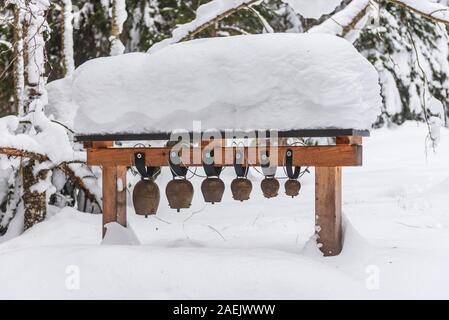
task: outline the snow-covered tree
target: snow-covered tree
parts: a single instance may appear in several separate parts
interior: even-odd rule
[[[62,0],[63,19],[62,30],[62,37],[63,59],[63,64],[64,68],[65,76],[72,76],[73,72],[75,69],[74,57],[73,48],[73,15],[72,0]]]
[[[127,17],[126,4],[125,0],[112,0],[111,15],[112,22],[111,25],[111,34],[110,38],[111,46],[111,50],[110,55],[118,55],[124,53],[125,47],[122,42],[120,38],[123,29],[123,25]]]
[[[384,100],[384,112],[378,123],[400,123],[408,119],[427,121],[431,133],[438,118],[447,118],[448,88],[447,80],[448,40],[446,26],[449,22],[447,1],[413,0],[247,0],[178,1],[146,0],[129,1],[121,0],[64,0],[49,2],[45,0],[9,0],[8,6],[0,7],[0,79],[0,104],[12,117],[0,118],[0,233],[4,233],[13,216],[16,224],[11,230],[22,230],[19,221],[27,220],[26,227],[44,218],[46,204],[78,206],[81,210],[99,212],[98,174],[85,166],[81,146],[73,143],[71,128],[63,114],[46,106],[47,101],[45,86],[47,79],[55,79],[71,75],[75,67],[92,58],[135,51],[155,51],[176,42],[197,38],[268,32],[327,32],[349,39],[373,64],[379,72]]]
[[[384,1],[380,3],[379,14],[379,28],[364,30],[356,43],[357,48],[375,65],[379,72],[384,102],[384,110],[383,121],[399,123],[411,119],[425,120],[437,115],[443,119],[447,118],[447,108],[449,88],[448,76],[449,68],[448,62],[449,50],[448,44],[449,40],[447,30],[444,24],[421,18],[419,14],[410,11],[403,7]]]
[[[23,72],[24,85],[23,94],[24,107],[23,112],[17,115],[0,118],[0,185],[2,189],[0,195],[0,235],[9,230],[10,234],[17,234],[46,218],[47,206],[52,196],[58,195],[59,191],[66,185],[65,181],[69,180],[81,190],[84,203],[89,202],[91,207],[85,209],[92,211],[97,210],[99,197],[93,194],[83,178],[87,169],[83,164],[83,157],[73,149],[70,138],[65,127],[47,115],[44,108],[47,102],[46,79],[44,67],[46,62],[45,47],[46,34],[49,30],[46,18],[46,11],[51,3],[40,0],[11,0],[12,5],[20,10],[19,14],[15,14],[15,24],[23,23],[23,48],[24,66],[21,71],[18,67],[14,72]],[[16,216],[14,227],[7,228]],[[52,200],[55,205],[61,201]]]

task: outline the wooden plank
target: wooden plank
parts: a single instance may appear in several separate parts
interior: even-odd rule
[[[342,249],[342,196],[341,171],[341,167],[317,167],[315,170],[315,210],[316,232],[318,236],[317,242],[320,249],[325,256],[334,256],[339,254]]]
[[[337,145],[341,144],[358,145],[362,145],[362,140],[364,139],[360,136],[337,136],[336,139],[336,143]]]
[[[121,167],[117,167],[117,222],[126,228],[127,225],[126,206],[127,186],[127,178],[126,180],[127,167],[123,166],[119,166]]]
[[[280,166],[284,166],[284,159],[287,149],[293,150],[293,164],[297,166],[362,166],[362,146],[356,145],[338,145],[336,146],[300,146],[288,147],[286,146],[274,147],[270,150],[277,150],[277,158],[275,154],[270,160],[272,164],[276,164]],[[147,165],[158,166],[167,166],[169,154],[171,148],[163,147],[157,148],[123,148],[87,149],[87,164],[92,165],[117,166],[133,166],[134,152],[144,152],[147,161]],[[225,166],[233,166],[235,148],[231,147],[226,147],[219,150],[215,150],[216,157],[215,164]],[[186,148],[182,150],[182,161],[185,165],[194,166],[202,166],[201,157],[193,156],[195,154],[202,154],[202,148]],[[247,163],[251,165],[260,166],[260,154],[263,148],[255,147],[247,147],[245,151]]]
[[[150,132],[148,133],[138,133],[108,134],[104,135],[96,134],[79,134],[75,136],[75,140],[80,142],[87,141],[126,141],[159,140],[170,140],[171,136],[171,132]],[[279,138],[298,137],[325,137],[348,136],[364,136],[366,137],[370,135],[370,130],[344,129],[334,129],[330,128],[328,129],[306,129],[282,130],[277,132]],[[233,133],[241,133],[246,131],[232,130],[221,130],[220,132],[223,137],[228,133],[231,137]],[[255,133],[259,133],[265,137],[270,137],[270,130],[262,130]],[[191,139],[193,136],[193,132],[189,132]]]
[[[103,237],[105,236],[106,230],[105,225],[110,222],[117,222],[117,168],[114,166],[103,166],[102,180],[103,200],[102,198],[103,206]]]

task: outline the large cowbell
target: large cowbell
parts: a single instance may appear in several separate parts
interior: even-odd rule
[[[145,157],[144,153],[135,153],[135,165],[139,172],[142,178],[135,186],[133,192],[133,203],[136,214],[146,216],[156,214],[160,201],[160,192],[158,187],[154,180],[161,168],[155,167],[147,167],[145,164]]]
[[[201,183],[201,189],[205,203],[216,203],[221,202],[224,192],[225,188],[225,184],[219,177],[223,167],[214,165],[214,150],[205,150],[203,157],[204,158],[203,165],[204,170],[206,175],[206,179]]]
[[[135,185],[133,193],[133,203],[136,214],[146,216],[156,214],[159,205],[160,199],[160,192],[158,187],[156,183],[152,180],[142,179]]]

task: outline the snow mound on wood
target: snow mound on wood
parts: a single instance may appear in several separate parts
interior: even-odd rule
[[[105,225],[106,231],[105,237],[102,241],[102,244],[113,245],[136,245],[141,244],[131,227],[126,228],[123,226],[115,222],[112,222]]]
[[[153,54],[136,53],[90,60],[75,71],[74,76],[49,86],[51,108],[77,110],[75,120],[75,131],[80,134],[135,133],[170,131],[177,129],[192,130],[192,120],[202,121],[202,129],[254,129],[258,128],[286,130],[292,129],[337,128],[369,129],[380,112],[381,99],[377,73],[372,65],[346,40],[326,34],[280,34],[251,35],[195,40],[170,46]],[[65,95],[65,100],[52,99],[52,94],[59,95]]]

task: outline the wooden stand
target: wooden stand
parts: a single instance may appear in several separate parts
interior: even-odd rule
[[[338,255],[342,249],[342,202],[341,179],[341,167],[315,167],[315,229],[318,236],[317,242],[320,249],[325,256],[331,256]]]
[[[287,148],[293,150],[293,166],[315,166],[315,220],[318,246],[325,256],[336,256],[342,251],[342,166],[362,166],[362,136],[336,136],[336,145],[324,146],[276,146],[278,153],[277,163],[271,163],[280,166],[284,166],[284,158]],[[170,148],[166,147],[124,148],[114,147],[113,141],[86,141],[88,165],[101,165],[103,169],[103,238],[106,231],[104,226],[111,222],[117,222],[126,227],[126,174],[127,168],[133,166],[133,156],[135,152],[144,152],[147,165],[156,166],[167,166]],[[235,147],[226,147],[222,144],[214,148],[221,148],[221,158],[214,159],[216,165],[233,166]],[[197,147],[189,147],[182,150],[182,160],[185,165],[194,166],[202,165],[201,161],[191,156],[196,151],[203,152],[206,145],[204,144]],[[244,147],[246,156],[260,153],[259,147]],[[261,165],[258,161],[245,164],[248,165]],[[198,148],[202,150],[194,150]]]

